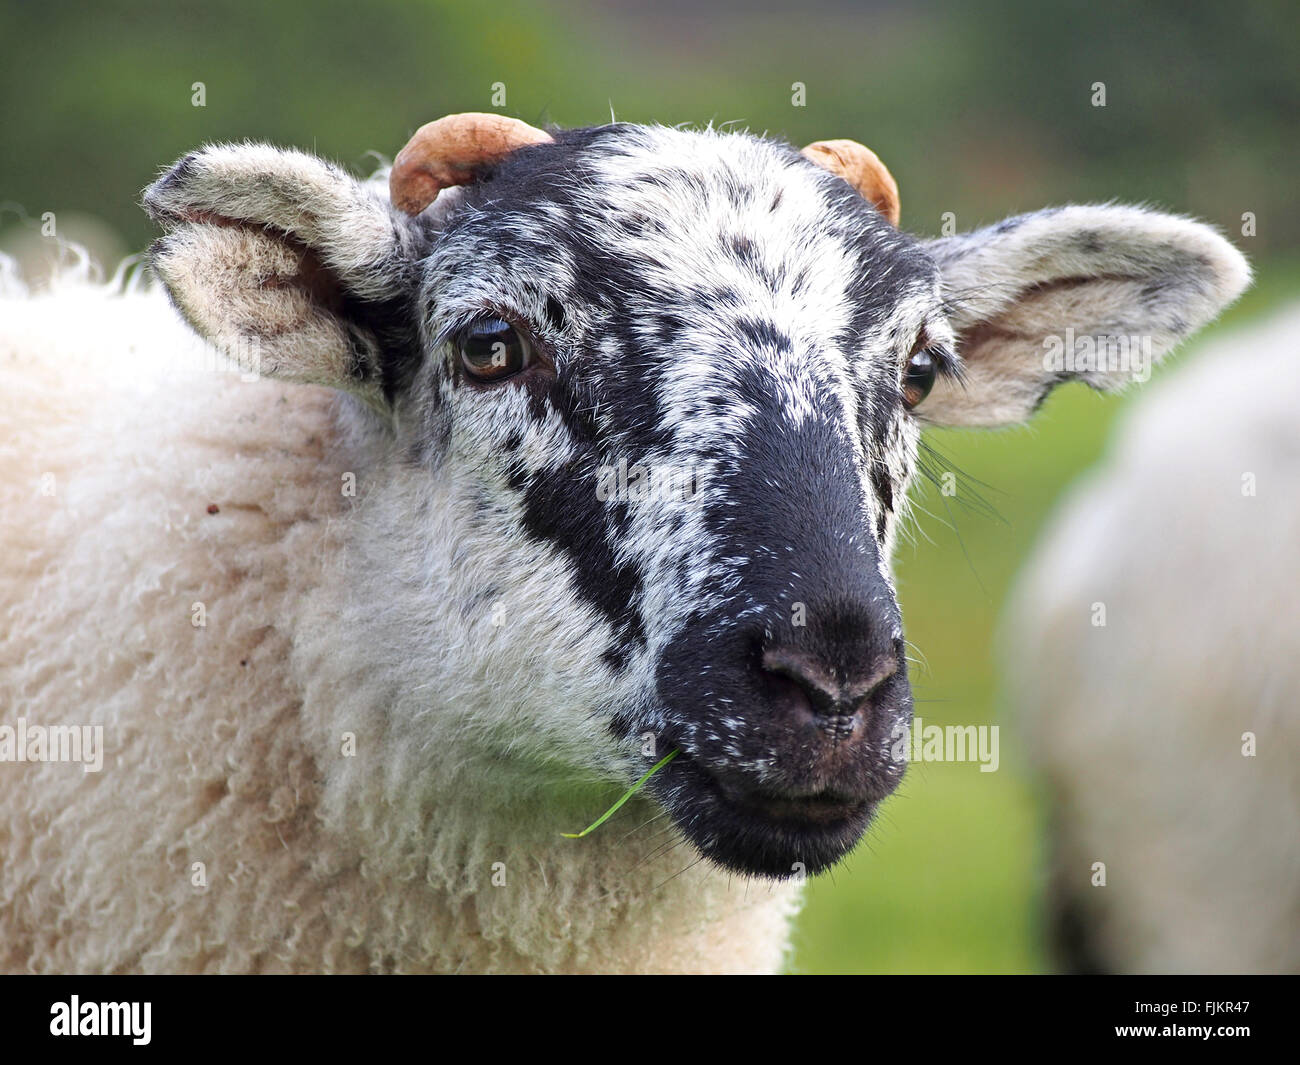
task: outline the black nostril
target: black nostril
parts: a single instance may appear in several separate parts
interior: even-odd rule
[[[899,669],[899,660],[897,654],[889,653],[875,659],[868,670],[845,678],[817,658],[801,650],[785,647],[765,649],[761,665],[768,672],[792,681],[806,696],[813,712],[822,718],[837,719],[835,727],[847,726],[866,699]]]
[[[814,658],[794,649],[778,647],[766,649],[762,658],[763,668],[768,672],[792,681],[806,696],[814,713],[824,716],[839,715],[840,686],[833,673]]]

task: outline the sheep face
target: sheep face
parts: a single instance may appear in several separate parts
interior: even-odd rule
[[[933,261],[842,182],[778,144],[628,127],[561,136],[558,144],[520,151],[447,213],[426,263],[419,312],[431,354],[409,391],[423,451],[459,469],[475,468],[489,509],[507,516],[496,535],[519,548],[516,565],[541,541],[566,561],[573,610],[595,611],[609,632],[598,657],[582,667],[624,694],[598,709],[617,739],[660,753],[681,752],[654,786],[681,823],[702,826],[694,840],[709,854],[742,868],[789,874],[797,861],[817,868],[843,853],[902,774],[890,736],[911,714],[899,614],[886,563],[897,507],[905,494],[917,437],[903,397],[907,363],[916,350],[950,368],[950,338]],[[498,380],[489,354],[495,344],[505,363]]]
[[[1245,275],[1227,243],[1197,224],[1124,208],[1073,208],[1014,219],[995,229],[923,245],[895,229],[848,185],[783,145],[753,137],[618,125],[568,133],[518,151],[412,220],[391,209],[382,194],[307,156],[255,146],[209,149],[185,160],[146,193],[146,206],[171,229],[152,257],[180,309],[205,336],[252,338],[261,372],[347,390],[373,412],[372,514],[357,598],[402,605],[359,613],[410,679],[393,698],[415,733],[455,717],[484,753],[623,779],[674,748],[680,753],[651,783],[653,794],[702,853],[733,870],[777,877],[824,869],[850,849],[905,770],[897,740],[911,713],[902,629],[887,560],[915,458],[921,419],[982,424],[1019,420],[1057,383],[1075,376],[1105,388],[1125,377],[1111,366],[1053,367],[1043,356],[1046,335],[1142,332],[1160,353],[1214,311]],[[456,695],[429,714],[430,691]]]

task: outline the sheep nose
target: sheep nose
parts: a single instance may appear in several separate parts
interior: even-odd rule
[[[848,737],[864,714],[872,694],[899,671],[900,656],[896,648],[874,656],[864,668],[841,672],[805,650],[777,645],[764,650],[761,665],[767,674],[788,691],[787,702],[793,704],[792,708],[811,715],[816,724],[833,738]]]

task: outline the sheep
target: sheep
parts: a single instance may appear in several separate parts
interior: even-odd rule
[[[889,560],[924,424],[995,425],[1023,420],[1059,382],[1118,388],[1134,375],[1083,350],[1112,335],[1143,334],[1155,359],[1211,318],[1247,284],[1245,259],[1209,226],[1141,208],[1069,205],[956,236],[922,241],[898,229],[898,186],[873,152],[843,139],[795,149],[751,134],[628,124],[543,132],[497,116],[455,115],[423,127],[395,160],[385,189],[305,153],[258,144],[211,146],[184,157],[145,192],[144,205],[165,231],[148,258],[171,303],[209,347],[195,347],[156,289],[92,298],[75,289],[5,301],[1,326],[0,541],[0,701],[9,727],[102,729],[103,770],[36,758],[0,771],[0,965],[34,971],[778,971],[803,880],[830,867],[857,843],[906,768],[895,739],[912,717],[904,642]],[[610,824],[581,840],[564,839],[652,764],[673,755]],[[646,471],[687,471],[689,491],[642,491]],[[1079,348],[1044,356],[1044,342],[1070,328]]]
[[[1287,561],[1300,541],[1300,507],[1294,494],[1300,449],[1295,417],[1300,391],[1296,354],[1300,307],[1293,306],[1218,340],[1133,409],[1106,464],[1071,495],[1022,576],[1007,620],[1008,692],[1052,804],[1049,909],[1056,964],[1083,971],[1198,972],[1300,971],[1296,878],[1300,854],[1300,721],[1295,582]]]

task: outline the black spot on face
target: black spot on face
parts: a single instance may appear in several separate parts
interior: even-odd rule
[[[643,579],[637,566],[617,561],[612,540],[617,530],[606,525],[595,497],[596,473],[593,461],[528,474],[514,465],[508,473],[512,487],[522,495],[524,504],[524,529],[531,538],[554,545],[570,564],[576,593],[596,607],[613,627],[620,644],[644,644],[645,632],[639,608]]]
[[[1089,254],[1100,254],[1103,250],[1103,244],[1099,234],[1093,230],[1083,230],[1078,233],[1076,238],[1080,249]]]
[[[562,304],[552,296],[546,300],[545,308],[547,319],[552,329],[558,333],[564,332],[567,326],[567,316]]]
[[[877,539],[883,542],[888,528],[889,519],[894,509],[893,481],[888,468],[883,461],[875,461],[871,468],[871,482],[881,508],[876,527]]]
[[[781,351],[789,351],[793,344],[788,335],[769,320],[745,316],[737,319],[729,324],[737,339],[758,348]]]
[[[751,266],[755,265],[758,259],[758,252],[752,241],[746,236],[737,234],[730,237],[726,242],[734,256],[742,265]]]

